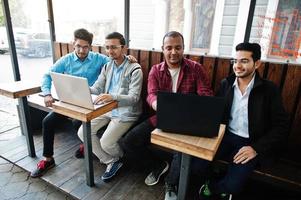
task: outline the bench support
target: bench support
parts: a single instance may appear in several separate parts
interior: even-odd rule
[[[36,156],[35,151],[34,142],[32,133],[32,129],[30,123],[31,120],[30,119],[29,107],[28,106],[27,98],[26,96],[24,97],[18,98],[19,111],[20,115],[20,123],[22,134],[25,135],[27,144],[28,153],[30,157],[34,157]]]

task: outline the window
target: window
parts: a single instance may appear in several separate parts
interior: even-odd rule
[[[117,31],[123,34],[124,30],[124,1],[118,0],[90,0],[86,1],[76,0],[53,0],[53,5],[56,36],[56,40],[60,42],[71,42],[73,39],[73,33],[75,29],[81,28],[85,28],[94,35],[93,39],[93,43],[97,45],[103,45],[105,36],[113,31]]]
[[[192,27],[194,27],[194,30],[192,30],[193,36],[192,34],[192,39],[191,48],[194,49],[207,49],[206,52],[208,52],[210,45],[211,36],[213,25],[213,21],[215,9],[215,0],[210,1],[202,0],[194,0],[193,3],[194,12],[193,13],[194,16],[193,23]]]
[[[185,39],[185,51],[200,51],[204,49],[207,51],[210,47],[210,37],[207,36],[211,34],[213,26],[213,21],[215,9],[215,0],[211,1],[201,0],[175,0],[171,1],[163,0],[154,0],[150,1],[146,0],[132,0],[130,6],[130,48],[154,49],[161,50],[162,39],[166,32],[174,30],[182,33]]]
[[[263,58],[266,59],[278,61],[283,61],[297,63],[301,63],[301,51],[300,47],[301,41],[301,2],[297,0],[284,0],[274,1],[270,0],[260,4],[256,4],[256,8],[252,28],[252,32],[251,36],[250,41],[257,42],[261,44],[263,52]]]
[[[301,1],[289,1],[280,0],[278,6],[272,32],[268,57],[281,57],[291,59],[296,59],[300,57],[300,51],[299,53],[301,38]]]

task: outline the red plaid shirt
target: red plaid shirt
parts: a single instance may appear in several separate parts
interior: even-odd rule
[[[208,75],[202,65],[194,61],[184,58],[182,63],[180,72],[177,84],[177,92],[186,94],[191,93],[206,96],[212,96],[213,94],[212,90],[211,90],[209,82]],[[147,101],[150,106],[152,106],[152,103],[157,100],[157,91],[167,91],[172,92],[172,79],[166,63],[164,62],[153,66],[149,74],[148,79],[148,92]],[[156,115],[150,118],[152,125],[156,126]]]

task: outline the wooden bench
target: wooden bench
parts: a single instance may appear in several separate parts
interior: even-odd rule
[[[301,65],[286,63],[281,63],[263,62],[261,67],[258,69],[261,76],[274,82],[280,89],[282,95],[284,106],[290,117],[290,132],[286,150],[279,156],[281,157],[278,163],[272,168],[265,171],[259,170],[255,170],[252,177],[261,179],[261,180],[291,188],[301,190],[301,157],[299,154],[301,151],[301,73]],[[184,56],[202,64],[208,72],[211,85],[215,93],[218,91],[221,80],[232,73],[232,66],[230,63],[230,58],[213,57],[196,55],[186,55]],[[149,115],[152,111],[147,104],[145,100],[147,91],[146,89],[148,73],[152,65],[159,63],[163,61],[163,56],[162,52],[142,50],[133,49],[129,49],[128,54],[135,56],[142,67],[144,78],[142,94],[143,102],[144,115]],[[55,54],[54,56],[56,60],[66,54],[73,51],[73,48],[71,44],[54,42]],[[100,46],[93,46],[92,50],[96,52],[105,53],[104,48]],[[29,105],[39,109],[35,100],[29,98]]]

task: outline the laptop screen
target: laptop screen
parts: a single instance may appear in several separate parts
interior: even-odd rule
[[[187,94],[164,92],[159,91],[157,97],[157,128],[161,129],[166,132],[197,136],[204,137],[216,137],[218,134],[220,124],[222,120],[224,111],[225,103],[225,99],[220,97],[204,96],[200,96],[193,94]]]

